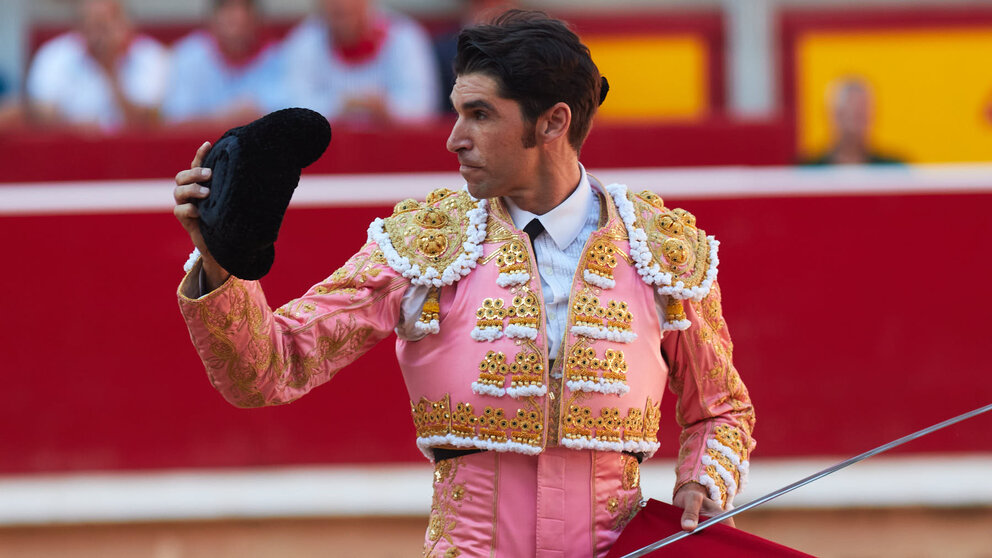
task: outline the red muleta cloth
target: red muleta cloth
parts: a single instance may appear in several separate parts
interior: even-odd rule
[[[807,554],[726,525],[716,524],[700,532],[670,544],[646,555],[647,558],[677,557],[682,558],[700,556],[710,557],[721,556],[742,558],[813,557]],[[682,509],[651,499],[647,504],[628,524],[612,547],[606,558],[620,558],[673,534],[681,530]]]

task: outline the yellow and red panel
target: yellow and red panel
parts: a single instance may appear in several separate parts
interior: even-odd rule
[[[900,157],[910,162],[929,163],[992,160],[992,55],[992,18],[953,25],[939,20],[929,27],[915,20],[907,24],[904,15],[886,28],[884,19],[875,18],[868,26],[849,25],[806,30],[796,33],[794,45],[794,87],[798,150],[806,156],[828,150],[831,134],[829,119],[828,92],[833,84],[845,78],[858,77],[870,86],[874,99],[874,122],[871,134],[873,145],[882,152]]]
[[[601,107],[600,114],[603,120],[623,121],[638,120],[697,120],[706,117],[710,110],[710,56],[706,39],[699,34],[689,33],[588,36],[583,38],[602,74],[609,80],[611,87],[607,102]]]

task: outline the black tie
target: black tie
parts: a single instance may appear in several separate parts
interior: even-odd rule
[[[539,234],[545,230],[542,224],[538,218],[534,218],[524,227],[523,231],[529,236],[532,247],[534,247],[534,240]],[[536,247],[535,250],[536,253]]]

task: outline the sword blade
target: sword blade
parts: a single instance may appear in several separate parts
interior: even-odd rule
[[[782,488],[776,490],[739,507],[720,514],[698,524],[696,530],[691,532],[681,531],[626,555],[621,558],[638,558],[691,535],[697,533],[710,526],[725,520],[745,511],[763,504],[778,497],[863,460],[957,423],[977,416],[992,410],[992,403],[985,406],[941,422],[880,446],[827,468]]]

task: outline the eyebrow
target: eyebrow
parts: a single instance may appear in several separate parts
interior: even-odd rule
[[[462,111],[465,111],[477,109],[483,109],[488,110],[492,112],[496,112],[496,108],[485,100],[477,99],[479,100],[474,100],[463,103],[461,106]]]

